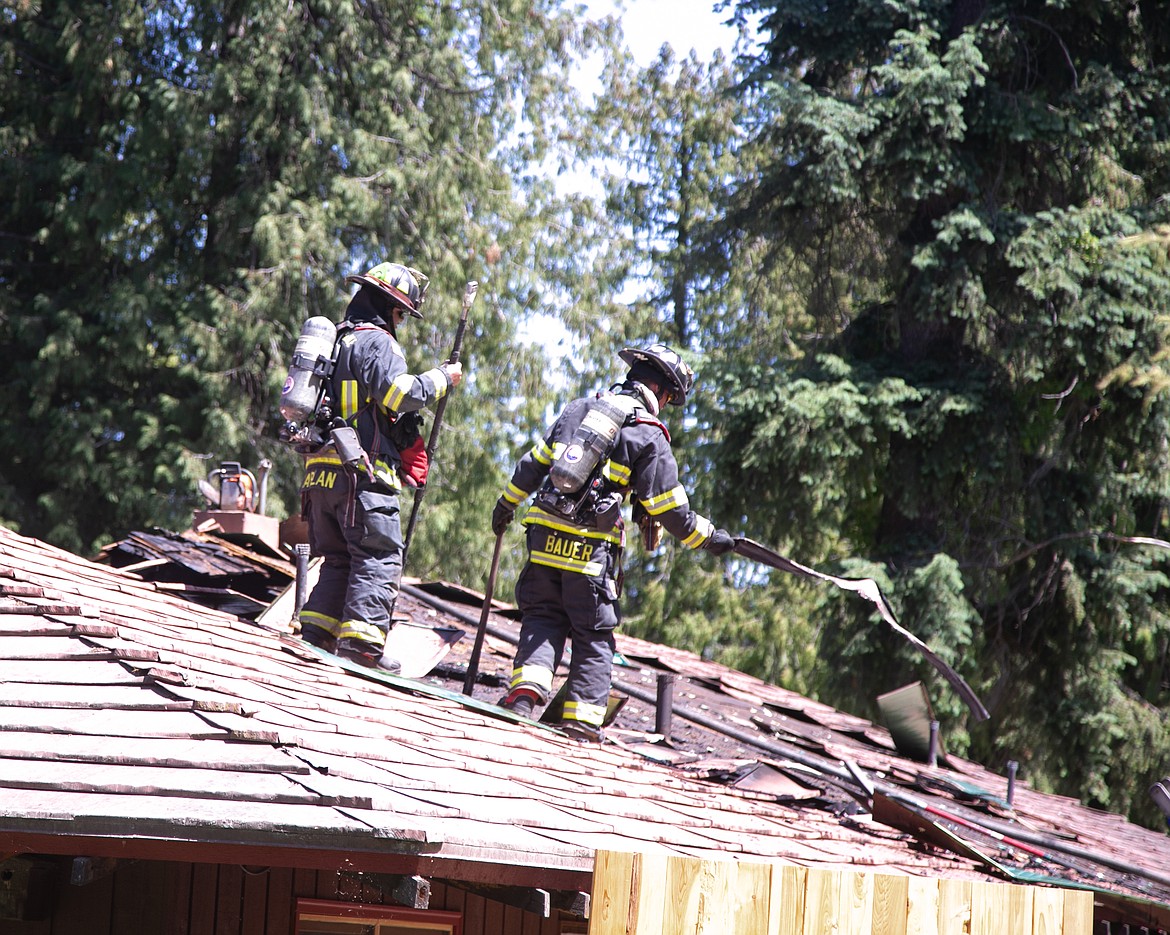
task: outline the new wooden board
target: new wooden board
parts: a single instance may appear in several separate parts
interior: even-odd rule
[[[740,935],[821,935],[830,931],[858,935],[1004,935],[1092,935],[1093,899],[1091,893],[1006,883],[898,876],[858,871],[792,867],[787,865],[598,851],[593,893],[604,900],[590,935]]]

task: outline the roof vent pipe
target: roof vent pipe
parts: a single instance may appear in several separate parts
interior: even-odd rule
[[[259,475],[259,483],[258,502],[256,508],[256,512],[261,515],[266,515],[266,502],[267,488],[269,475],[273,467],[273,463],[270,459],[264,458],[259,463],[258,469]]]
[[[1018,770],[1018,762],[1014,760],[1008,760],[1006,764],[1007,770],[1007,780],[1006,801],[1009,808],[1013,807],[1014,794],[1016,778]]]
[[[655,733],[661,735],[668,741],[671,734],[673,707],[674,687],[677,677],[672,673],[659,672],[657,676],[657,687],[655,718]]]
[[[1151,785],[1149,792],[1151,797],[1165,817],[1168,828],[1170,828],[1170,775]]]
[[[928,762],[930,767],[934,768],[937,766],[939,743],[940,722],[936,719],[931,719],[929,727],[929,751]]]
[[[301,610],[307,598],[308,586],[308,569],[310,553],[310,546],[305,543],[298,543],[294,546],[295,558],[295,602],[294,619],[298,619]]]

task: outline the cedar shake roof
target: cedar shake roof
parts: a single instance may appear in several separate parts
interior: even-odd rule
[[[283,626],[246,619],[183,599],[163,584],[84,559],[0,527],[0,851],[316,866],[336,866],[587,891],[596,849],[782,861],[802,866],[1093,888],[1098,902],[1129,922],[1170,928],[1170,842],[1167,837],[1070,799],[1038,793],[1018,781],[1009,807],[1006,778],[952,755],[933,767],[899,754],[887,729],[691,654],[619,635],[615,687],[631,696],[603,746],[579,746],[552,727],[520,720],[493,705],[510,668],[516,622],[505,604],[492,614],[474,697],[463,696],[461,684],[482,597],[451,586],[407,586],[397,609],[419,622],[468,632],[430,676],[415,680],[375,674],[304,645]],[[663,671],[676,676],[671,744],[653,735],[656,680]]]

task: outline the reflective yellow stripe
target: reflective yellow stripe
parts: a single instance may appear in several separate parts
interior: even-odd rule
[[[602,726],[606,712],[606,707],[578,701],[566,700],[563,709],[562,719],[566,721],[574,721],[599,727]]]
[[[539,688],[546,694],[551,691],[553,680],[553,671],[545,666],[523,665],[514,668],[509,688],[513,690],[525,684],[533,685]]]
[[[689,548],[694,549],[701,547],[713,534],[715,528],[712,522],[704,517],[696,514],[696,526],[694,531],[683,540],[683,544]]]
[[[374,466],[375,477],[385,485],[396,491],[401,490],[401,481],[397,473],[389,464],[383,460],[378,460]]]
[[[392,464],[384,459],[378,459],[374,464],[375,476],[384,484],[396,491],[401,490],[401,482]],[[310,469],[316,466],[327,465],[339,467],[345,466],[336,451],[330,448],[320,453],[314,454],[306,458],[306,468]]]
[[[306,466],[323,465],[329,465],[342,466],[342,462],[339,456],[331,449],[308,456],[306,459]]]
[[[429,379],[435,388],[434,402],[440,399],[447,394],[450,385],[446,373],[440,368],[433,368],[422,375],[424,379]]]
[[[309,624],[323,630],[335,635],[340,621],[337,618],[316,612],[307,610],[302,610],[299,615],[299,621],[303,624]]]
[[[530,495],[530,491],[525,491],[514,484],[509,482],[504,491],[503,498],[508,502],[516,506]]]
[[[363,640],[371,645],[373,649],[381,650],[385,644],[385,636],[378,628],[363,621],[351,620],[341,622],[335,631],[335,635],[340,639],[347,638],[354,638]]]
[[[603,471],[603,476],[621,486],[628,486],[631,478],[631,468],[623,464],[610,460],[606,462]]]
[[[554,450],[548,446],[543,439],[534,445],[530,452],[536,461],[546,466],[552,463],[554,456]]]
[[[671,490],[641,502],[651,516],[662,514],[673,508],[687,506],[689,502],[686,490],[680,484]]]
[[[604,566],[599,562],[577,560],[558,555],[553,555],[545,552],[531,551],[529,557],[533,563],[560,570],[583,574],[591,577],[595,577],[601,574]]]
[[[621,534],[610,531],[605,531],[573,525],[535,505],[530,508],[522,521],[523,525],[538,525],[586,538],[604,540],[618,545],[622,544]]]
[[[357,413],[359,407],[358,394],[358,384],[356,380],[344,380],[341,384],[341,399],[340,401],[341,409],[340,413],[341,417],[347,420]]]
[[[406,397],[414,387],[414,377],[409,374],[403,374],[395,378],[382,401],[383,407],[390,411],[396,411]]]

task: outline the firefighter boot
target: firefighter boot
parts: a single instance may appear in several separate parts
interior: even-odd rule
[[[300,626],[300,636],[301,640],[327,652],[335,652],[338,640],[327,630],[309,623],[302,622]]]
[[[504,699],[499,702],[499,706],[520,716],[530,718],[538,698],[537,694],[532,690],[524,688],[513,689]]]
[[[348,637],[337,640],[336,655],[368,668],[376,669],[396,676],[401,670],[400,663],[395,659],[383,656],[382,650],[378,647],[361,639]]]
[[[601,744],[604,739],[604,734],[601,727],[574,720],[560,722],[560,728],[569,738],[581,743]]]

